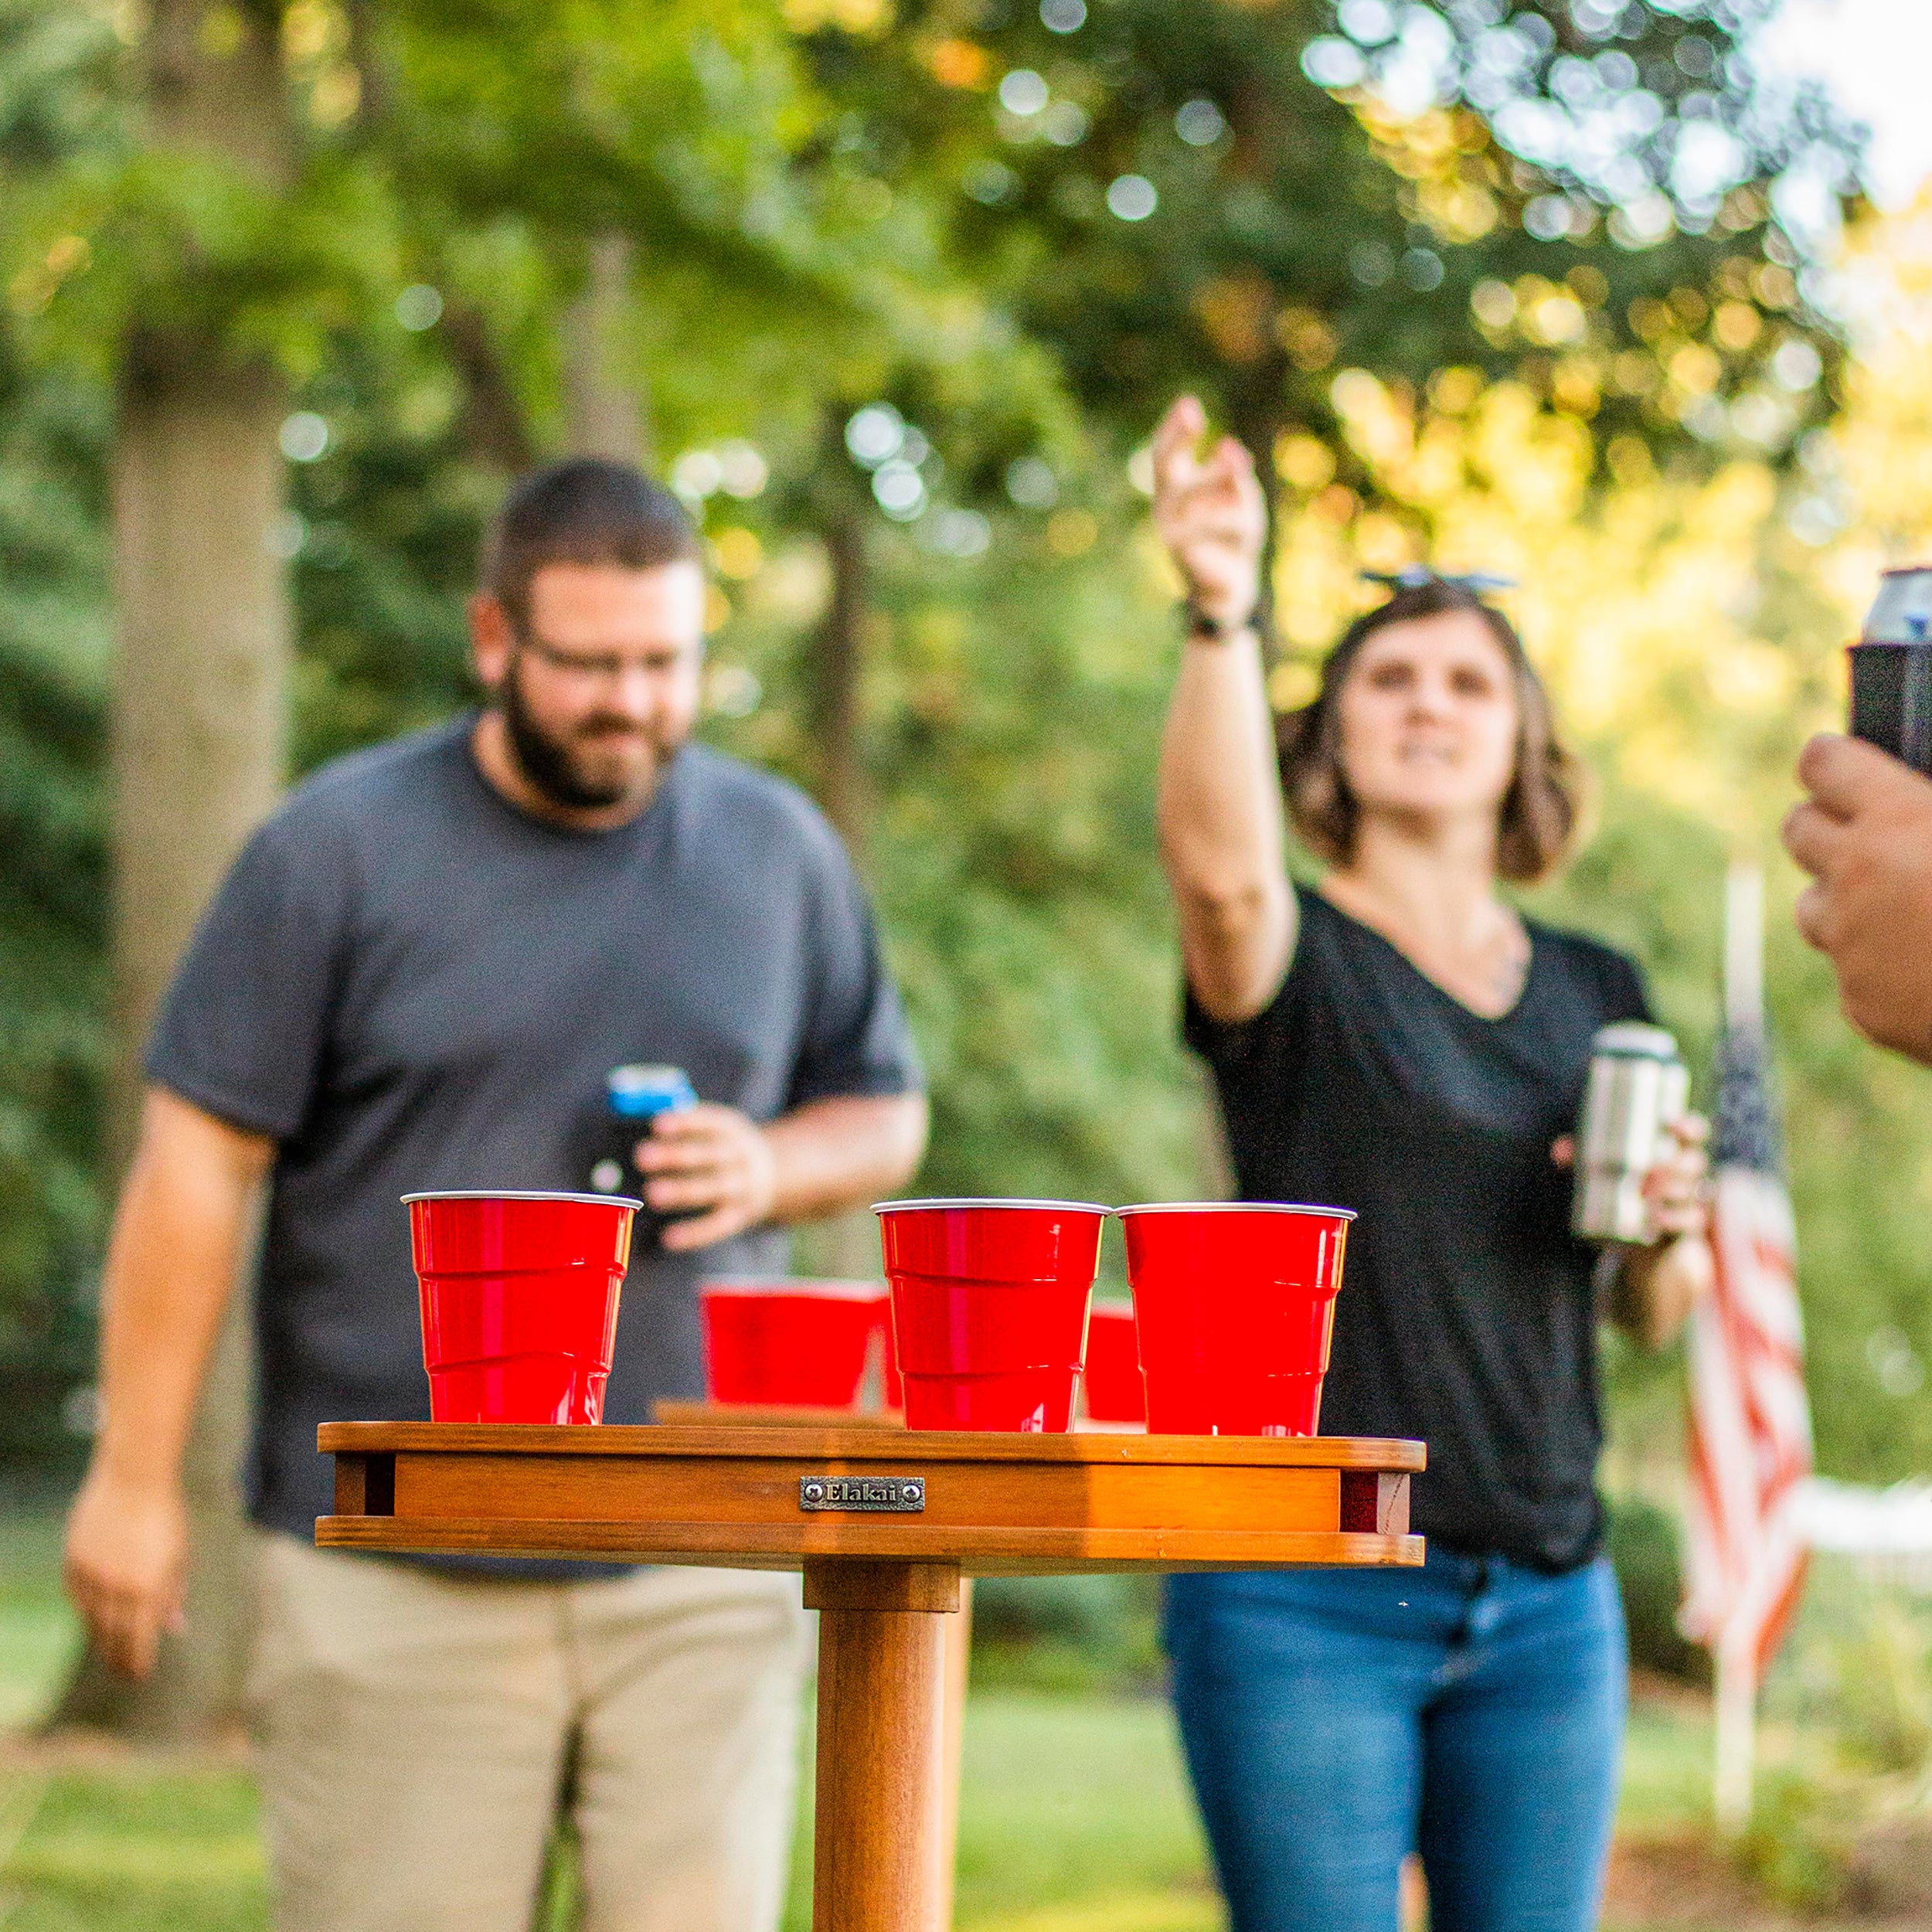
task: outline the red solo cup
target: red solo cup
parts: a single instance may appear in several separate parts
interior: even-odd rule
[[[1214,1427],[1165,1429],[1160,1433],[1241,1435],[1313,1436],[1318,1434],[1324,1377],[1323,1374],[1230,1378],[1216,1398]]]
[[[926,1430],[1066,1433],[1071,1430],[1080,1370],[1077,1367],[1026,1369],[981,1375],[923,1376],[908,1373],[904,1377],[906,1423],[910,1429]]]
[[[882,1400],[884,1409],[903,1412],[905,1406],[904,1381],[899,1366],[896,1342],[892,1315],[889,1288],[886,1291],[879,1329],[882,1347]]]
[[[716,1403],[855,1408],[874,1336],[882,1327],[888,1291],[879,1284],[827,1281],[726,1280],[701,1284],[699,1308],[708,1394]]]
[[[1088,1203],[968,1199],[895,1202],[878,1205],[885,1267],[891,1291],[893,1328],[910,1427],[1064,1431],[1070,1427],[1073,1399],[1083,1359],[1088,1305],[1107,1209]]]
[[[1121,1209],[1145,1383],[1149,1430],[1168,1434],[1306,1435],[1318,1432],[1321,1379],[1328,1366],[1335,1297],[1341,1287],[1349,1209],[1283,1204],[1225,1202],[1152,1205]]]
[[[433,1420],[471,1423],[594,1423],[599,1421],[611,1363],[621,1290],[628,1264],[633,1218],[641,1203],[621,1196],[478,1191],[406,1195]]]
[[[1131,1306],[1094,1304],[1090,1313],[1083,1376],[1087,1413],[1092,1420],[1117,1423],[1142,1423],[1146,1419],[1146,1403],[1134,1311]]]

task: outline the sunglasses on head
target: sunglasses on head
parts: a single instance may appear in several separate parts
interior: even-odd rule
[[[1458,574],[1437,571],[1422,565],[1410,565],[1394,571],[1363,570],[1359,574],[1364,580],[1375,583],[1396,593],[1420,589],[1433,583],[1461,590],[1478,597],[1516,587],[1517,580],[1494,573],[1481,572]]]

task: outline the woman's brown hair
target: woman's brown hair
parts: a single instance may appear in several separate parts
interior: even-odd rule
[[[1559,740],[1549,696],[1510,621],[1471,590],[1454,581],[1432,578],[1397,589],[1388,601],[1354,621],[1328,656],[1315,700],[1277,722],[1277,750],[1282,785],[1290,816],[1304,843],[1328,863],[1345,864],[1354,852],[1359,809],[1348,789],[1340,759],[1339,696],[1362,647],[1370,638],[1393,624],[1451,612],[1467,612],[1479,616],[1502,649],[1511,668],[1519,719],[1515,770],[1498,813],[1498,869],[1503,879],[1526,884],[1546,878],[1566,859],[1581,832],[1586,780],[1583,768]]]

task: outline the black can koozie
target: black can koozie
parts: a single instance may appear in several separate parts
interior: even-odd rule
[[[635,1150],[659,1115],[696,1105],[698,1097],[683,1070],[668,1066],[628,1065],[613,1069],[607,1077],[604,1104],[595,1124],[587,1134],[580,1153],[579,1182],[588,1192],[634,1197],[647,1202],[635,1217],[633,1247],[648,1250],[660,1246],[662,1228],[671,1220],[688,1217],[689,1212],[668,1214],[653,1210],[648,1206],[648,1179],[636,1166]]]

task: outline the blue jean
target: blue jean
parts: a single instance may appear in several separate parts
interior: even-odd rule
[[[1560,1577],[1437,1549],[1423,1570],[1238,1573],[1175,1576],[1168,1581],[1165,1622],[1175,1699],[1190,1771],[1230,1910],[1232,1932],[1396,1932],[1401,1861],[1419,1849],[1429,1885],[1431,1932],[1587,1932],[1596,1925],[1619,1776],[1626,1692],[1624,1630],[1614,1576],[1604,1559]]]

